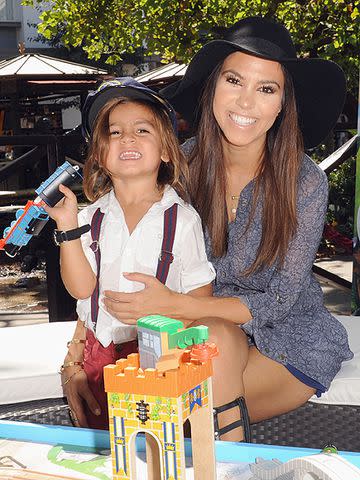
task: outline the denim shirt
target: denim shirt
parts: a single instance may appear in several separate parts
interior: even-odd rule
[[[305,154],[299,178],[297,205],[298,225],[297,232],[290,243],[283,267],[279,268],[274,265],[246,276],[242,274],[254,262],[262,234],[262,197],[260,193],[251,224],[248,224],[254,188],[253,180],[241,191],[235,220],[228,225],[228,251],[223,257],[214,257],[211,253],[210,237],[205,233],[206,244],[208,257],[215,267],[214,296],[236,297],[250,309],[252,319],[241,326],[250,337],[261,353],[284,365],[289,364],[323,385],[328,389],[332,380],[340,368],[342,361],[351,359],[353,355],[349,348],[347,333],[342,324],[324,307],[322,290],[312,271],[312,267],[322,235],[328,197],[328,186],[326,174]]]

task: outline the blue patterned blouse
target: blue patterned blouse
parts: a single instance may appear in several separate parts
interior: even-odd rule
[[[237,297],[249,308],[253,319],[242,326],[261,353],[285,365],[291,366],[328,388],[332,380],[340,368],[342,361],[351,359],[353,355],[349,348],[347,333],[342,324],[324,307],[322,290],[311,270],[322,235],[325,215],[327,209],[328,187],[326,174],[305,154],[299,180],[298,201],[298,230],[290,244],[283,268],[279,269],[272,266],[246,276],[242,272],[252,265],[261,239],[262,227],[261,221],[262,207],[261,200],[256,204],[254,219],[246,231],[250,211],[255,181],[250,182],[241,192],[235,220],[229,224],[228,251],[222,258],[212,257],[209,237],[205,234],[208,257],[215,267],[217,276],[214,282],[214,296]],[[188,153],[191,141],[185,146],[184,151]]]

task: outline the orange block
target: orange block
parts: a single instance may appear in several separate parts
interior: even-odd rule
[[[160,372],[155,369],[147,369],[143,370],[139,368],[139,354],[131,354],[125,359],[118,360],[116,365],[109,365],[104,368],[105,391],[109,392],[128,393],[154,395],[169,397],[177,397],[194,387],[212,375],[212,365],[210,360],[200,364],[188,362],[189,363],[180,363],[179,368]]]

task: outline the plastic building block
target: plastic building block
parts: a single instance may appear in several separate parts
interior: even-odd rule
[[[140,432],[145,433],[146,439],[148,478],[154,480],[185,480],[185,453],[183,429],[183,422],[189,418],[192,429],[192,449],[195,480],[216,480],[214,441],[213,410],[211,380],[212,371],[211,358],[218,353],[215,344],[208,345],[202,342],[208,338],[207,327],[202,326],[184,330],[182,322],[160,316],[149,316],[138,320],[139,354],[133,354],[104,368],[105,389],[108,395],[110,440],[113,463],[113,480],[136,480],[135,443],[136,435]],[[200,342],[198,351],[192,356],[190,349],[183,350],[185,345]],[[170,337],[176,338],[171,349]]]
[[[169,336],[169,349],[174,348],[179,347],[177,348],[183,349],[189,346],[197,344],[204,342],[208,339],[208,328],[204,326],[195,326],[197,327],[192,327],[173,334]]]
[[[176,332],[180,329],[184,328],[184,324],[180,321],[163,316],[159,315],[151,315],[138,319],[137,324],[138,328],[144,328],[156,331],[162,332],[166,332],[169,334]]]
[[[190,353],[190,360],[204,363],[205,362],[212,358],[213,358],[219,354],[218,348],[217,348],[216,344],[212,343],[201,343],[203,344],[195,345],[193,346]]]

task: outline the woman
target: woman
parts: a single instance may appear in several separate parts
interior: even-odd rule
[[[200,214],[206,234],[208,255],[217,272],[213,297],[193,298],[172,292],[151,277],[134,273],[126,278],[145,283],[146,289],[134,294],[107,292],[106,306],[110,313],[122,320],[156,313],[209,326],[211,340],[217,343],[221,354],[214,362],[214,402],[221,413],[218,417],[221,439],[239,440],[242,436],[237,405],[246,414],[241,396],[246,400],[251,422],[256,422],[291,410],[303,404],[315,393],[319,396],[327,390],[342,361],[352,359],[345,328],[324,308],[321,289],[311,270],[322,233],[327,203],[327,180],[325,174],[304,153],[304,148],[314,147],[329,133],[342,109],[345,93],[344,75],[336,64],[320,59],[298,59],[289,32],[281,25],[259,17],[252,17],[240,21],[231,29],[227,38],[207,43],[193,59],[183,80],[163,92],[178,111],[188,119],[198,122],[197,138],[189,148],[191,177],[189,188],[193,204]],[[193,105],[200,105],[197,113]]]

